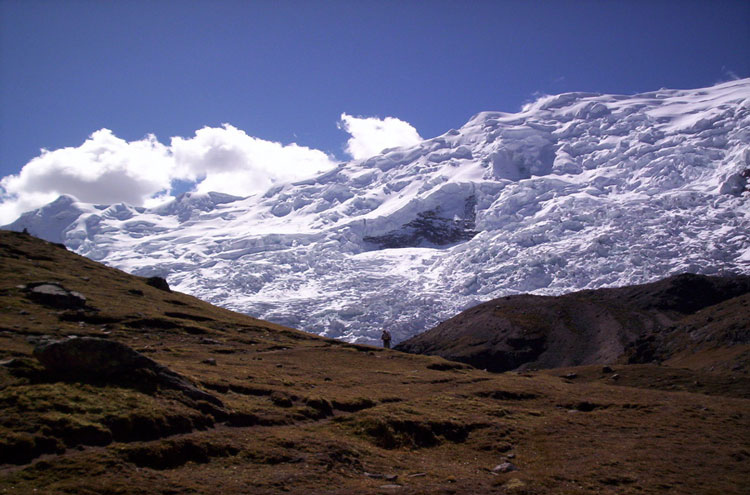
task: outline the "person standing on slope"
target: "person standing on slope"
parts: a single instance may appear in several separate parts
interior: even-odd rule
[[[387,329],[384,329],[382,333],[381,338],[383,342],[383,347],[386,348],[390,349],[391,343],[391,335],[388,331]]]

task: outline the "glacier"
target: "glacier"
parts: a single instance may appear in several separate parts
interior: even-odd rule
[[[750,78],[692,90],[663,90],[635,95],[572,93],[542,97],[515,113],[480,112],[461,127],[409,147],[389,149],[371,158],[341,163],[337,168],[305,181],[279,184],[262,194],[240,197],[220,193],[186,194],[155,208],[86,204],[68,195],[24,215],[7,227],[64,244],[79,254],[135,274],[164,276],[175,289],[227,308],[329,337],[364,343],[377,343],[382,328],[388,328],[398,343],[477,303],[505,295],[521,293],[548,294],[649,282],[681,271],[705,274],[750,273]]]

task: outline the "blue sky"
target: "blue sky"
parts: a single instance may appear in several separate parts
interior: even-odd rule
[[[343,113],[357,117],[394,117],[411,124],[424,139],[464,124],[473,114],[485,110],[515,111],[539,94],[578,91],[628,94],[663,88],[695,88],[750,75],[750,2],[729,0],[535,1],[315,1],[176,1],[0,0],[0,177],[15,174],[44,148],[78,147],[93,133],[106,127],[114,137],[131,143],[153,133],[157,141],[167,146],[173,136],[191,137],[202,127],[218,128],[225,122],[252,137],[320,150],[334,159],[348,159],[346,126],[337,125]]]

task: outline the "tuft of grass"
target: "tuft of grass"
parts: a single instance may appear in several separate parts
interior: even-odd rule
[[[189,462],[206,464],[214,457],[224,457],[236,455],[240,450],[230,445],[219,444],[204,440],[198,440],[191,438],[180,438],[178,439],[160,441],[118,448],[118,452],[125,460],[134,464],[139,467],[145,467],[160,470],[177,468]]]

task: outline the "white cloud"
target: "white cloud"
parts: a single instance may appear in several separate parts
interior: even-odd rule
[[[321,151],[294,144],[285,145],[249,136],[243,131],[226,124],[221,128],[213,128],[205,127],[197,131],[194,138],[187,139],[176,137],[171,140],[171,149],[180,179],[202,180],[197,187],[198,192],[217,191],[242,196],[266,189],[275,183],[296,180],[332,168],[335,164],[328,155]]]
[[[286,145],[253,137],[227,123],[220,127],[203,127],[191,138],[173,137],[168,145],[162,144],[153,135],[134,141],[123,140],[107,129],[97,130],[79,147],[67,147],[51,151],[43,150],[40,155],[27,163],[19,173],[0,178],[0,225],[10,223],[24,212],[47,204],[63,193],[88,203],[109,204],[122,202],[137,206],[152,206],[171,197],[172,180],[194,182],[193,189],[199,192],[215,191],[242,196],[264,191],[275,183],[298,180],[332,168],[337,164],[324,152],[295,144]],[[343,113],[338,126],[351,135],[346,150],[354,159],[368,158],[387,148],[417,144],[422,140],[416,130],[408,123],[392,117],[383,119],[354,117]]]
[[[230,125],[219,128],[203,127],[191,138],[173,137],[169,146],[162,145],[152,134],[141,140],[128,142],[117,137],[108,129],[97,130],[78,148],[69,147],[51,151],[43,150],[41,155],[28,162],[17,175],[7,176],[0,180],[0,225],[12,222],[23,212],[43,206],[63,194],[69,194],[84,202],[109,204],[123,202],[138,206],[143,205],[152,206],[160,199],[168,199],[172,180],[197,181],[195,188],[198,192],[218,191],[243,196],[265,190],[275,182],[301,179],[336,166],[335,162],[323,152],[294,144],[285,145],[252,137]]]
[[[148,198],[169,187],[173,166],[168,149],[151,135],[139,141],[128,142],[117,137],[107,128],[95,132],[78,148],[67,147],[52,151],[42,150],[41,155],[28,162],[17,175],[7,176],[0,180],[1,195],[0,222],[7,223],[13,220],[24,211],[44,205],[61,194],[69,194],[82,201],[94,203],[110,203],[125,202],[139,206]]]
[[[409,123],[393,117],[387,117],[383,119],[372,117],[366,118],[354,117],[342,112],[339,127],[350,134],[351,138],[347,142],[346,152],[355,159],[364,159],[375,155],[388,148],[418,144],[422,139],[414,127]]]
[[[725,66],[722,66],[722,73],[725,79],[723,80],[719,80],[718,83],[725,82],[728,80],[731,81],[735,81],[741,79],[741,78],[737,73],[730,69]]]

